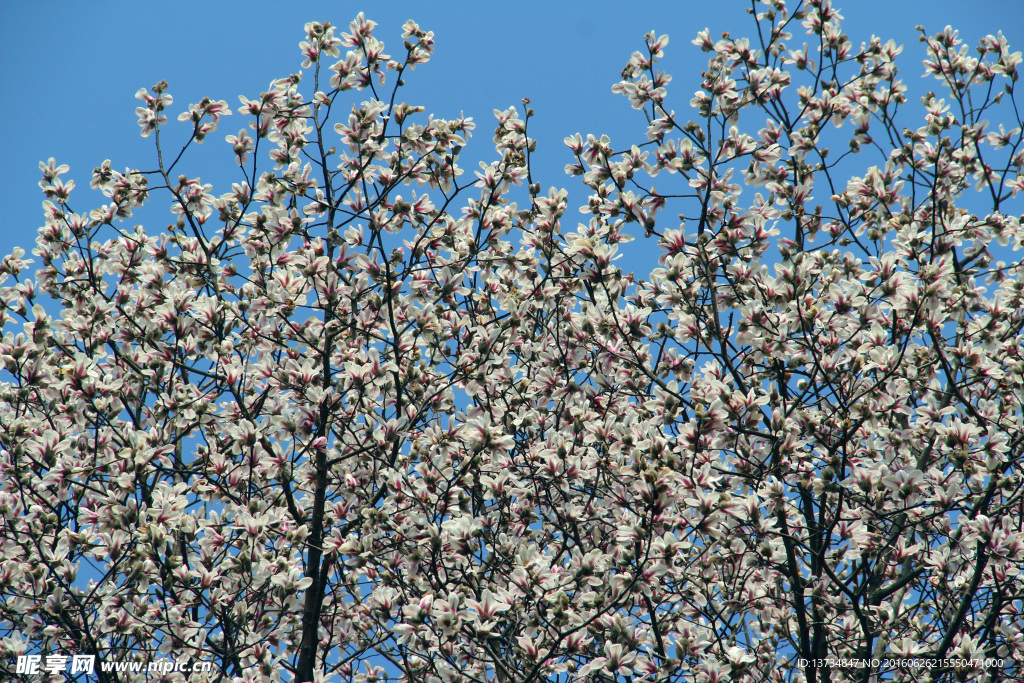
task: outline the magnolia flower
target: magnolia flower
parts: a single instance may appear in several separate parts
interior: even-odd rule
[[[224,139],[231,145],[236,156],[236,162],[239,166],[243,166],[248,159],[248,155],[254,148],[254,142],[245,129],[241,129],[237,135],[229,135]]]
[[[485,588],[481,593],[481,597],[479,601],[472,599],[466,599],[466,605],[476,611],[478,620],[482,622],[493,618],[500,612],[508,611],[511,607],[510,603],[503,601],[499,596],[502,594],[496,595],[488,588]]]

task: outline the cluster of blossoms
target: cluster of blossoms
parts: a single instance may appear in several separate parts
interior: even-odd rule
[[[568,172],[590,189],[581,223],[567,227],[568,192],[535,181],[529,107],[495,110],[494,160],[467,176],[459,162],[476,122],[432,117],[398,97],[407,71],[430,60],[434,36],[410,21],[403,27],[404,57],[393,60],[361,13],[339,38],[330,23],[309,23],[300,49],[308,74],[284,77],[237,109],[249,126],[226,138],[241,176],[225,193],[160,161],[155,173],[97,167],[91,183],[110,203],[76,213],[66,165],[42,164],[45,217],[30,264],[21,249],[0,261],[0,671],[26,652],[82,652],[113,660],[173,655],[217,664],[208,681],[499,681],[804,682],[1004,680],[1023,667],[1024,484],[1024,265],[1008,259],[1024,239],[1014,197],[1024,186],[1024,142],[1014,83],[1020,55],[991,35],[970,58],[953,30],[924,38],[927,69],[946,91],[924,95],[925,125],[906,130],[895,115],[908,98],[894,61],[902,48],[875,38],[855,49],[828,0],[758,5],[756,39],[695,37],[710,58],[687,117],[670,109],[669,75],[658,69],[670,39],[650,33],[614,87],[648,120],[642,140],[616,148],[607,136],[570,135]],[[142,135],[160,139],[171,97],[164,82],[139,92]],[[178,116],[198,143],[230,112],[226,103],[205,99]],[[620,258],[637,239],[656,243],[660,259],[647,279],[622,271]],[[155,192],[170,198],[174,222],[157,231],[129,224]],[[811,45],[790,42],[801,25]]]

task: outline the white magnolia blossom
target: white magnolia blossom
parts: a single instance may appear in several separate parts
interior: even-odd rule
[[[757,3],[753,40],[700,32],[692,43],[710,55],[696,96],[675,92],[660,64],[670,40],[649,33],[613,88],[647,119],[634,142],[572,133],[566,170],[590,191],[582,207],[537,177],[528,105],[495,110],[494,155],[468,175],[459,162],[477,122],[433,117],[402,99],[401,83],[434,52],[433,35],[410,20],[392,57],[362,13],[339,35],[329,22],[306,23],[300,75],[280,78],[254,100],[241,95],[242,129],[225,139],[240,174],[229,190],[180,173],[159,132],[172,124],[200,143],[231,109],[206,97],[168,124],[168,84],[138,91],[140,125],[159,150],[156,173],[96,167],[90,185],[103,199],[82,207],[66,164],[41,163],[45,219],[30,260],[22,248],[0,261],[0,672],[18,681],[17,656],[78,652],[109,661],[167,656],[215,664],[187,681],[672,682],[1003,681],[1024,668],[1022,489],[1024,366],[1020,203],[1024,162],[1015,53],[999,33],[970,53],[952,28],[922,39],[935,92],[923,96],[924,121],[911,121],[896,58],[903,47],[875,38],[855,48],[829,1]],[[154,231],[130,220],[169,201],[172,224]],[[151,680],[144,671],[109,673],[118,682]],[[651,253],[647,276],[623,271]]]

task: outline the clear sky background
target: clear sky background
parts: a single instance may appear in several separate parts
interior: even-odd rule
[[[475,1],[391,2],[219,2],[75,2],[60,0],[47,2],[4,2],[0,11],[0,128],[3,136],[0,187],[5,206],[0,219],[0,252],[7,254],[16,244],[31,250],[42,217],[38,162],[52,156],[69,165],[77,186],[71,207],[82,212],[103,203],[103,198],[87,188],[92,169],[109,157],[116,169],[154,167],[153,140],[139,137],[134,92],[166,78],[174,99],[168,145],[187,138],[186,126],[173,118],[203,96],[226,100],[236,110],[240,93],[255,98],[273,80],[300,69],[299,47],[305,21],[329,21],[344,29],[360,10],[379,23],[377,33],[393,56],[402,54],[400,27],[410,17],[435,34],[437,49],[432,61],[409,75],[406,100],[445,118],[464,112],[479,125],[467,153],[489,159],[494,108],[504,109],[530,96],[537,117],[531,121],[531,136],[538,139],[537,177],[543,185],[580,186],[561,171],[571,158],[561,139],[575,132],[611,135],[613,143],[640,140],[645,129],[642,115],[609,90],[632,52],[642,47],[644,32],[668,33],[672,39],[664,66],[675,78],[669,89],[679,111],[697,87],[707,57],[688,42],[706,26],[714,37],[727,30],[737,37],[752,34],[753,23],[742,0],[609,2],[520,1],[515,3]],[[931,34],[951,23],[973,45],[980,36],[1002,30],[1014,49],[1024,49],[1024,6],[1017,0],[835,0],[845,18],[844,29],[856,46],[874,34],[906,45],[900,65],[913,94],[935,86],[920,79],[923,50],[913,26],[923,24]],[[184,171],[214,184],[215,195],[230,189],[232,156],[224,138],[247,124],[237,113],[189,157]]]

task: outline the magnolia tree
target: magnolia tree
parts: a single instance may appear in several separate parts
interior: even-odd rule
[[[213,673],[166,673],[162,680],[531,683],[535,681],[999,681],[1017,676],[1024,665],[1022,491],[1024,290],[1015,195],[1024,187],[1024,144],[1015,86],[1020,58],[1001,35],[982,39],[974,57],[952,29],[922,37],[935,88],[907,128],[897,110],[914,110],[894,63],[902,48],[875,38],[855,48],[827,0],[788,6],[773,0],[754,6],[753,39],[696,37],[710,58],[695,97],[672,108],[668,75],[657,68],[669,39],[650,34],[614,86],[647,120],[634,145],[570,136],[567,171],[589,189],[581,223],[567,220],[568,192],[542,189],[531,163],[530,108],[498,110],[493,161],[465,174],[458,159],[475,126],[470,119],[427,118],[400,97],[403,79],[432,55],[433,37],[410,20],[392,57],[361,14],[343,34],[327,23],[306,24],[302,69],[238,108],[205,98],[167,124],[172,99],[165,82],[138,92],[141,134],[156,141],[151,170],[94,169],[90,186],[107,197],[98,209],[80,209],[57,161],[42,164],[46,219],[29,262],[21,249],[3,260],[0,414],[0,567],[3,662],[10,677],[19,654],[85,653],[106,661],[168,657],[213,663]],[[225,139],[238,165],[237,183],[219,190],[181,172],[165,136],[224,145],[213,133],[229,113],[243,126]],[[615,263],[634,240],[661,255],[649,277],[633,276]],[[171,208],[171,223],[150,229],[134,224],[150,199]],[[95,681],[143,680],[148,675],[95,668]]]

